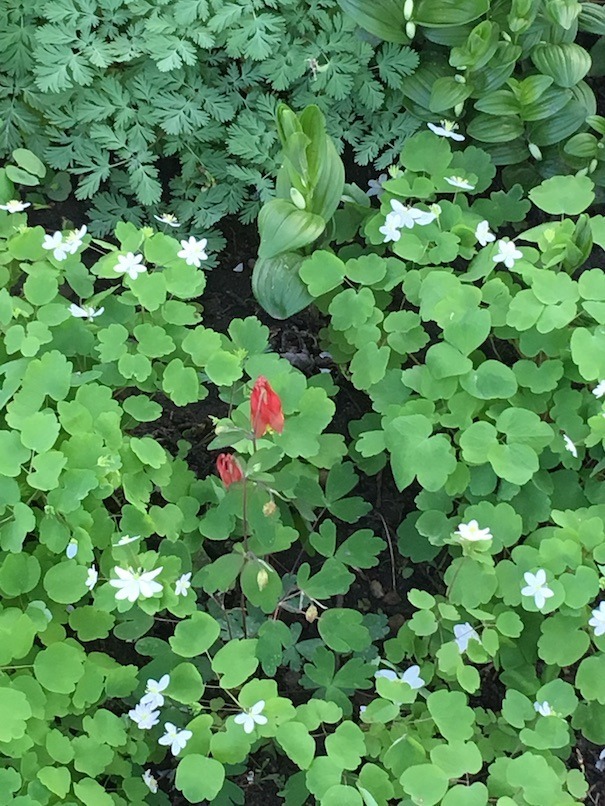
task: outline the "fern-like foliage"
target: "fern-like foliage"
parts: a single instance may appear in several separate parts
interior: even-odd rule
[[[336,0],[73,0],[40,0],[36,4],[15,0],[3,0],[0,11],[0,156],[22,145],[39,154],[54,169],[71,173],[77,199],[91,200],[92,230],[99,236],[110,230],[118,217],[142,224],[158,206],[172,211],[189,229],[211,227],[226,215],[240,212],[243,221],[251,221],[271,192],[278,146],[273,115],[278,102],[285,99],[295,110],[316,102],[325,112],[340,149],[349,142],[360,164],[393,154],[413,128],[411,117],[400,114],[400,82],[417,68],[418,56],[410,47],[386,43],[374,44],[360,35],[354,23],[342,13]]]

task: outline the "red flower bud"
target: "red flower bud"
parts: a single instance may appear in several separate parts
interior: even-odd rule
[[[243,480],[243,473],[241,467],[234,456],[230,454],[220,454],[217,460],[217,469],[220,477],[225,487],[228,488],[231,484]]]
[[[269,429],[281,433],[284,426],[284,416],[280,399],[265,377],[259,376],[254,385],[250,398],[251,416],[251,424],[256,438],[262,437]]]

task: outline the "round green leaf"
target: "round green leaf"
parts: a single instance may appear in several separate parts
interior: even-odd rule
[[[67,560],[54,565],[45,573],[43,584],[46,591],[53,601],[63,604],[68,604],[76,602],[85,594],[87,589],[85,584],[87,577],[87,570],[83,565],[79,565],[75,560]]]
[[[49,691],[62,694],[68,694],[72,692],[86,671],[84,667],[85,655],[83,651],[70,643],[64,642],[56,642],[38,653],[34,661],[34,675],[40,684]],[[0,726],[4,723],[0,719]]]
[[[316,747],[314,738],[309,733],[308,729],[302,724],[298,722],[290,721],[279,726],[276,735],[276,739],[289,758],[299,767],[304,770],[308,769],[314,757]]]
[[[563,175],[565,176],[555,176],[545,180],[539,185],[530,190],[529,197],[539,208],[552,215],[578,215],[588,208],[595,199],[594,184],[590,178],[586,176]]]
[[[400,782],[405,792],[410,795],[414,802],[423,804],[423,806],[434,806],[439,803],[447,791],[449,783],[448,778],[441,769],[433,764],[420,764],[409,767],[400,778]]]
[[[199,803],[205,801],[211,802],[215,799],[222,787],[225,779],[225,771],[223,765],[214,759],[197,754],[191,754],[181,759],[178,765],[176,773],[176,786],[190,803]]]
[[[174,635],[168,640],[175,653],[183,657],[193,658],[206,652],[216,640],[220,633],[220,627],[217,621],[209,615],[201,611],[197,611],[189,618],[182,621],[177,625]]]

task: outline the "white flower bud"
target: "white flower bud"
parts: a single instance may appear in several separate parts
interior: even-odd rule
[[[454,75],[454,79],[457,83],[464,84],[466,83],[466,80],[464,76],[459,74]]]
[[[542,154],[539,148],[536,144],[529,142],[528,147],[531,155],[538,161],[542,160]]]
[[[593,173],[596,169],[598,165],[598,160],[596,159],[592,159],[589,165],[588,171],[589,173]]]
[[[290,196],[293,203],[296,207],[302,210],[306,209],[306,203],[304,198],[302,194],[299,190],[295,188],[290,188]]]
[[[464,107],[464,102],[461,102],[454,107],[454,112],[457,117],[461,117]]]
[[[406,24],[405,28],[405,32],[408,38],[411,40],[414,38],[416,30],[416,26],[413,22],[409,21]]]
[[[404,19],[408,22],[411,18],[413,13],[414,7],[414,0],[405,0],[403,11]]]
[[[269,575],[265,568],[261,568],[257,574],[257,584],[260,591],[264,590],[267,585],[269,581]]]

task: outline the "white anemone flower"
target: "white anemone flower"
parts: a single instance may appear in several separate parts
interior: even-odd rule
[[[31,206],[31,203],[25,202],[18,200],[10,200],[5,204],[0,204],[0,210],[3,210],[9,213],[16,213],[21,212],[30,206]]]
[[[42,248],[53,252],[54,258],[58,261],[62,261],[66,259],[67,255],[71,253],[69,245],[65,243],[62,232],[57,231],[52,235],[45,235],[42,245]]]
[[[473,519],[467,524],[461,523],[455,533],[460,539],[460,541],[477,542],[493,540],[493,536],[489,528],[481,529],[477,521]]]
[[[182,596],[186,597],[188,595],[188,591],[191,586],[191,582],[190,582],[192,574],[190,572],[184,574],[176,581],[175,586],[175,594],[178,596]]]
[[[514,267],[515,261],[521,259],[523,255],[514,242],[510,240],[499,240],[497,244],[498,251],[492,258],[495,263],[503,262],[507,269],[511,269]]]
[[[489,243],[495,241],[496,236],[489,230],[489,222],[486,220],[482,220],[477,226],[474,234],[481,246],[485,246]]]
[[[80,228],[69,232],[65,238],[65,245],[68,250],[69,254],[75,254],[82,245],[84,237],[87,231],[87,227],[84,225]]]
[[[207,245],[207,239],[196,240],[192,235],[188,240],[181,240],[181,245],[182,249],[176,254],[183,259],[184,259],[187,264],[199,268],[201,264],[201,261],[206,260],[208,256],[205,250]]]
[[[152,794],[156,794],[158,791],[158,785],[157,781],[153,775],[150,770],[145,770],[142,776],[144,782]]]
[[[455,637],[455,641],[461,654],[466,652],[470,640],[474,640],[480,643],[480,637],[470,623],[462,623],[460,624],[454,625],[453,630]]]
[[[163,566],[151,571],[144,572],[139,568],[136,572],[131,568],[125,569],[115,566],[114,571],[118,579],[110,579],[110,585],[118,589],[115,595],[117,600],[122,600],[126,599],[131,602],[135,602],[140,598],[149,598],[162,591],[164,587],[159,583],[152,580],[163,570]]]
[[[159,711],[155,710],[151,704],[147,704],[140,702],[132,709],[127,713],[131,720],[135,722],[140,729],[147,730],[155,726],[159,721]]]
[[[601,380],[596,387],[592,390],[592,394],[598,399],[602,398],[605,394],[605,380]]]
[[[118,274],[127,274],[132,280],[136,279],[138,275],[147,271],[147,267],[142,263],[143,259],[143,255],[129,252],[125,255],[119,255],[114,271]]]
[[[423,226],[427,225],[433,222],[437,218],[441,211],[441,208],[439,208],[439,213],[432,209],[429,211],[420,210],[419,208],[412,208],[411,211],[415,217],[415,221],[418,225]],[[434,207],[438,207],[438,205],[434,205]]]
[[[445,181],[449,184],[457,189],[464,190],[474,190],[474,186],[467,180],[459,176],[453,176],[449,177],[445,177]]]
[[[374,678],[378,679],[382,678],[391,681],[397,680],[399,676],[394,670],[388,669],[383,669],[375,671]]]
[[[415,225],[419,216],[423,211],[416,210],[410,206],[404,205],[395,198],[390,201],[392,212],[397,216],[398,226],[412,229]]]
[[[383,242],[386,243],[390,241],[397,242],[401,236],[399,225],[399,216],[395,213],[392,212],[387,214],[384,225],[379,228],[379,230],[384,236]]]
[[[596,609],[592,610],[592,617],[589,621],[589,626],[594,628],[595,638],[605,634],[605,601],[601,601]]]
[[[549,716],[554,715],[555,712],[547,701],[540,702],[536,701],[534,704],[534,710],[542,716]]]
[[[174,757],[186,746],[186,744],[193,735],[192,731],[188,730],[178,730],[174,724],[167,722],[165,724],[165,733],[158,741],[159,745],[169,746]]]
[[[87,578],[85,581],[85,585],[91,592],[97,583],[99,575],[95,565],[93,564],[88,570],[87,574]]]
[[[265,700],[260,700],[249,709],[245,709],[234,717],[234,723],[242,725],[245,733],[250,734],[254,729],[256,725],[265,725],[268,720],[262,713],[265,707]]]
[[[456,132],[459,128],[457,123],[446,120],[441,120],[439,126],[430,122],[426,124],[432,132],[439,136],[449,138],[460,142],[465,140],[464,135]]]
[[[173,214],[169,213],[165,213],[160,215],[153,215],[154,219],[159,222],[167,225],[174,228],[177,228],[181,225],[177,218]]]
[[[401,676],[401,680],[409,685],[413,690],[417,690],[425,686],[425,681],[419,676],[420,667],[417,665],[413,665],[406,670]]]
[[[545,604],[546,600],[554,596],[554,592],[550,589],[546,583],[546,573],[544,569],[539,569],[535,574],[528,572],[524,573],[524,579],[527,585],[521,589],[522,596],[533,597],[537,609],[541,610]]]
[[[419,676],[419,671],[420,667],[417,665],[413,665],[404,672],[399,674],[393,670],[389,669],[384,669],[376,671],[374,675],[376,679],[382,678],[391,681],[400,680],[406,683],[414,690],[420,689],[425,685],[425,681]]]
[[[567,451],[571,453],[574,458],[578,458],[578,454],[577,449],[574,443],[571,439],[567,434],[563,433],[562,435],[564,443],[564,446]]]
[[[142,705],[150,706],[153,709],[158,708],[164,705],[164,697],[162,692],[170,685],[170,676],[165,674],[157,681],[152,679],[148,679],[146,685],[145,694],[140,701]]]
[[[82,307],[72,303],[69,307],[69,311],[73,317],[86,319],[91,322],[97,317],[103,314],[104,310],[104,306],[96,310],[93,306],[86,306]]]

